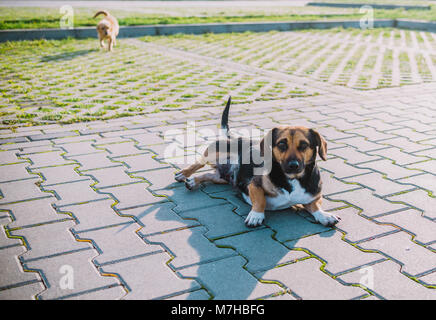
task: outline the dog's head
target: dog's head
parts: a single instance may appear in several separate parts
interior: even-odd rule
[[[281,126],[271,129],[260,143],[261,153],[266,152],[271,152],[272,159],[279,163],[284,173],[290,178],[294,178],[302,176],[307,165],[315,162],[317,152],[321,158],[326,161],[327,148],[327,144],[324,138],[315,130],[304,127]]]
[[[97,26],[97,31],[101,34],[99,35],[105,36],[109,35],[110,30],[110,26],[111,27],[109,22],[105,20],[103,20],[99,22]]]

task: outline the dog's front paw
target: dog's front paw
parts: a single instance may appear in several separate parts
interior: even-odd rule
[[[340,218],[339,216],[326,212],[320,210],[313,213],[312,214],[316,221],[323,225],[327,227],[331,227],[335,225],[339,222]]]
[[[191,190],[195,189],[197,185],[194,178],[186,178],[185,183],[186,188],[190,190]]]
[[[252,209],[245,220],[245,222],[246,226],[251,227],[255,227],[259,226],[263,223],[265,216],[263,212],[257,212],[253,210]]]
[[[175,180],[179,182],[183,182],[187,179],[186,178],[182,171],[180,171],[176,173],[175,176]]]

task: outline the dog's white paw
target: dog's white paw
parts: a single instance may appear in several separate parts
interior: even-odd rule
[[[179,182],[182,182],[186,180],[186,178],[182,172],[180,171],[176,173],[175,176],[175,180]]]
[[[185,185],[187,189],[192,190],[197,186],[197,185],[194,178],[187,178],[185,181]]]
[[[335,225],[339,222],[340,218],[339,216],[326,212],[320,210],[313,213],[312,214],[316,221],[325,226],[330,227]]]
[[[252,209],[245,220],[245,224],[249,227],[255,227],[259,226],[263,223],[265,216],[263,212],[257,212],[253,210]]]

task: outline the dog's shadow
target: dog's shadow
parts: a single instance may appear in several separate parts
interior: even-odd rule
[[[44,56],[41,58],[41,62],[65,61],[73,60],[75,58],[89,54],[93,52],[96,52],[100,50],[98,49],[94,48],[92,49],[88,49],[78,50],[70,52],[66,52],[53,55],[48,55]]]
[[[190,191],[186,189],[183,183],[170,183],[168,186],[152,192],[156,195],[166,195],[169,201],[146,207],[136,214],[136,218],[145,226],[137,232],[148,244],[160,244],[172,257],[167,263],[180,278],[197,280],[190,291],[179,296],[174,296],[175,299],[239,299],[243,300],[269,297],[276,293],[282,293],[286,290],[275,283],[261,282],[264,273],[280,264],[292,263],[299,259],[310,256],[307,252],[298,247],[298,240],[302,237],[323,232],[331,229],[315,223],[309,214],[297,209],[291,209],[274,212],[266,212],[266,223],[258,228],[247,228],[244,221],[251,207],[245,203],[239,193],[228,185],[217,185],[206,183],[196,190]]]

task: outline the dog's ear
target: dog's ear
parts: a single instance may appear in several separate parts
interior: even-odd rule
[[[269,130],[260,143],[260,154],[261,156],[265,156],[265,153],[270,154],[272,154],[272,148],[274,145],[276,138],[277,128],[272,128],[274,129]]]
[[[326,141],[316,130],[310,129],[310,132],[316,143],[316,145],[318,148],[318,153],[322,160],[326,161],[327,159],[327,143]]]

